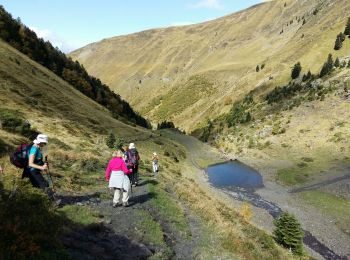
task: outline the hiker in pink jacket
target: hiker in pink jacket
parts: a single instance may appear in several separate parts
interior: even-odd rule
[[[123,159],[123,155],[122,151],[118,150],[113,153],[113,158],[109,162],[106,170],[105,177],[106,181],[109,181],[109,188],[114,189],[113,207],[117,207],[119,205],[128,206],[129,192],[131,187],[129,179],[126,175],[130,173],[130,171],[127,167]],[[122,200],[120,203],[120,198]]]

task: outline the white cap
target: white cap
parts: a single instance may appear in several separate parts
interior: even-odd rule
[[[34,144],[45,143],[47,144],[48,142],[48,136],[43,134],[39,134],[33,142]]]
[[[152,154],[156,156],[158,154],[156,152],[152,152],[154,153]]]
[[[136,148],[134,143],[130,143],[129,145],[129,149],[135,149]]]

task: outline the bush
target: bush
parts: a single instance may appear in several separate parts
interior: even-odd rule
[[[110,149],[114,148],[115,142],[116,142],[116,138],[114,134],[111,132],[108,137],[107,136],[106,143],[107,147],[112,148]]]
[[[10,150],[12,150],[12,147],[10,146],[1,139],[0,140],[0,156],[2,156],[9,153]]]
[[[96,158],[87,158],[82,160],[81,159],[79,167],[82,171],[89,172],[96,172],[104,168],[104,165]]]
[[[302,69],[300,62],[299,62],[295,64],[292,70],[291,75],[292,79],[294,79],[298,78]]]
[[[50,140],[49,145],[53,145],[57,146],[57,147],[62,149],[66,151],[73,149],[71,147],[60,140],[56,138],[50,138]]]
[[[25,121],[23,114],[15,110],[1,108],[0,111],[0,128],[4,129],[6,131],[10,132],[19,133],[26,137],[30,139],[34,139],[37,136],[38,132],[29,128],[31,127],[30,123],[26,120]]]
[[[289,249],[294,253],[298,255],[303,255],[303,240],[304,234],[300,224],[294,215],[290,214],[287,212],[283,212],[275,221],[274,219],[274,224],[276,228],[273,233],[276,242]]]
[[[1,182],[0,185],[0,241],[0,259],[67,259],[68,257],[61,243],[59,238],[63,225],[61,219],[53,210],[50,205],[47,195],[38,190],[31,187],[24,182],[20,182],[16,192],[11,192],[3,189]]]

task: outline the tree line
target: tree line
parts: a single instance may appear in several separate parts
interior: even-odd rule
[[[75,88],[90,98],[107,108],[112,114],[114,118],[124,117],[131,122],[147,128],[151,127],[149,122],[131,108],[129,104],[125,101],[117,94],[110,90],[108,86],[102,83],[99,79],[89,75],[83,66],[78,61],[74,61],[58,49],[53,47],[51,43],[42,39],[37,37],[36,33],[31,30],[23,24],[19,18],[15,19],[0,4],[0,38],[36,62],[44,66],[69,83]]]

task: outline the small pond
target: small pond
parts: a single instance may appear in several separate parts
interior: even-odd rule
[[[209,177],[209,181],[213,186],[221,188],[224,187],[232,186],[244,188],[249,190],[258,188],[263,187],[262,177],[259,172],[252,168],[236,160],[237,161],[231,161],[217,164],[209,166],[206,171]]]

